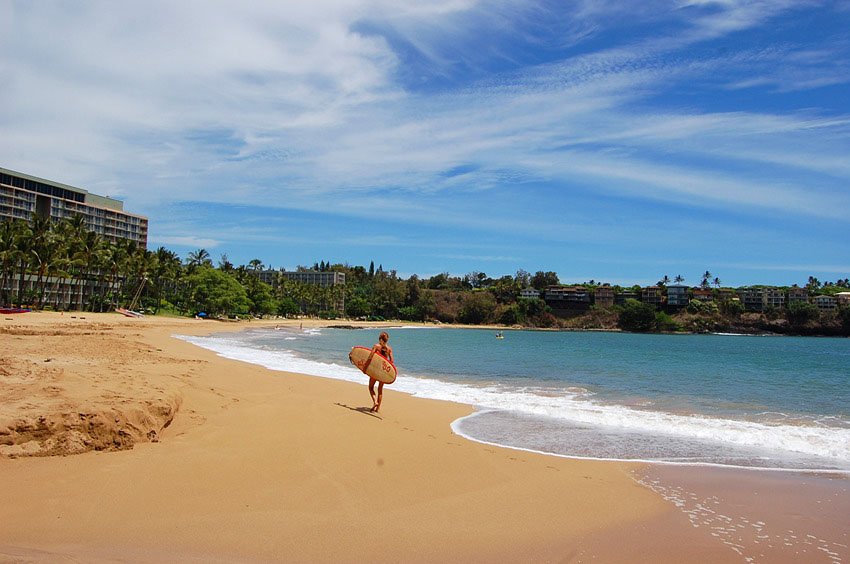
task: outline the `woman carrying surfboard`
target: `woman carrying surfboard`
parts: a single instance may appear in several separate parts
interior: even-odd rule
[[[379,342],[373,346],[368,358],[362,367],[362,371],[368,375],[367,371],[376,353],[382,356],[394,365],[392,348],[388,344],[389,334],[383,330],[379,336]],[[384,382],[375,379],[370,376],[369,386],[369,390],[373,403],[372,412],[378,412],[381,405]],[[376,381],[378,383],[377,400],[374,388]]]

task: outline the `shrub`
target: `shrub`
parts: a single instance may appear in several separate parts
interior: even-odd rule
[[[804,301],[791,303],[787,309],[786,317],[789,323],[793,326],[798,327],[803,325],[810,321],[818,320],[820,316],[820,312],[816,305]]]
[[[657,312],[655,316],[655,322],[657,329],[661,331],[672,332],[678,331],[680,328],[679,324],[668,314],[664,312]]]
[[[619,316],[618,323],[621,328],[627,331],[642,332],[653,331],[656,327],[656,311],[654,307],[648,304],[643,303],[633,299],[629,299],[625,303]]]

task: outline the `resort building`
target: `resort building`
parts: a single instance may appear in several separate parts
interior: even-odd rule
[[[562,316],[572,316],[589,309],[591,304],[591,296],[587,288],[580,286],[549,286],[543,295],[547,305],[552,308],[554,314]]]
[[[267,269],[265,270],[252,271],[261,281],[271,286],[275,286],[277,282],[278,275],[282,270]]]
[[[686,285],[674,284],[667,286],[667,305],[671,307],[686,307],[689,301],[688,294],[689,287]]]
[[[819,296],[814,296],[813,301],[818,308],[823,311],[831,311],[837,309],[838,305],[838,301],[837,297],[829,295],[817,295]]]
[[[738,297],[735,291],[727,288],[725,288],[716,290],[717,299],[722,302],[732,301],[738,299]]]
[[[662,301],[662,294],[660,286],[650,286],[642,288],[641,299],[643,302],[657,307],[661,305]]]
[[[615,304],[619,305],[623,305],[627,300],[632,299],[638,300],[639,296],[636,292],[627,291],[625,292],[620,292],[615,295]]]
[[[121,201],[108,197],[93,194],[83,189],[9,170],[0,167],[0,221],[16,219],[31,221],[33,215],[54,220],[61,220],[79,215],[83,217],[87,229],[96,233],[112,243],[124,240],[134,241],[142,248],[147,248],[148,221],[146,217],[125,212]]]
[[[777,309],[783,309],[785,306],[786,298],[785,293],[782,289],[774,288],[766,288],[764,294],[764,305],[767,307],[771,307]]]
[[[594,303],[600,307],[610,307],[614,305],[615,296],[613,288],[609,286],[600,286],[595,289],[594,298]]]
[[[281,277],[305,284],[322,286],[324,287],[329,286],[344,285],[346,280],[345,273],[340,272],[308,270],[304,271],[286,271],[280,270]]]
[[[800,302],[809,302],[807,289],[794,286],[788,290],[787,302],[789,305],[793,303]]]
[[[737,290],[739,298],[745,309],[749,311],[761,311],[764,309],[765,301],[765,292],[764,288],[754,287],[744,287]]]
[[[545,297],[546,301],[559,302],[586,303],[590,303],[590,295],[586,288],[579,286],[550,286],[545,293]]]
[[[713,293],[711,289],[707,288],[694,288],[693,293],[694,299],[698,300],[702,302],[706,302],[713,301]]]
[[[838,305],[843,307],[846,306],[850,306],[850,292],[839,292],[836,296],[838,303]]]
[[[526,299],[540,299],[540,292],[533,288],[527,288],[520,291],[519,297]]]

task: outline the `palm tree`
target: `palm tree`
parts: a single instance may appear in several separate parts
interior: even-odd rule
[[[163,291],[165,283],[169,281],[176,283],[180,273],[181,263],[177,254],[163,247],[159,247],[155,253],[154,264],[152,274],[153,281],[156,294],[156,307],[155,312],[157,314],[162,305]]]
[[[263,262],[259,259],[254,258],[250,261],[248,265],[252,271],[259,271],[263,269]]]
[[[25,223],[18,229],[16,234],[14,255],[19,273],[17,293],[17,304],[19,308],[24,304],[24,283],[32,256],[32,252],[34,245],[31,226]]]
[[[79,295],[78,310],[82,311],[85,303],[85,286],[91,286],[91,277],[97,271],[97,267],[102,264],[102,258],[104,251],[104,241],[100,235],[92,231],[87,231],[79,242],[79,246],[74,256],[77,267],[79,290]]]
[[[719,277],[715,277],[713,281],[714,286],[719,289],[721,285],[721,279],[720,281]]]
[[[43,306],[48,282],[58,271],[65,249],[63,242],[60,237],[57,228],[49,220],[40,218],[33,223],[34,246],[32,253],[37,276],[34,288],[37,296],[37,306],[40,310]]]
[[[105,250],[104,255],[105,271],[109,273],[109,284],[101,284],[101,306],[106,302],[107,292],[109,289],[111,296],[114,307],[118,305],[119,294],[123,293],[119,289],[119,279],[122,279],[126,285],[126,276],[121,276],[126,272],[128,259],[136,251],[136,244],[132,241],[125,242],[117,242],[108,246]]]
[[[701,285],[704,288],[708,288],[709,284],[709,280],[711,280],[712,275],[710,271],[706,270],[703,275]]]
[[[17,262],[17,242],[19,238],[18,234],[25,224],[23,221],[16,219],[15,220],[0,222],[0,305],[11,306],[11,299],[7,286],[11,282],[14,272],[14,268]]]
[[[201,248],[196,251],[188,253],[187,262],[190,273],[200,266],[212,266],[212,262],[210,254],[206,249]]]
[[[222,271],[228,273],[233,271],[234,267],[233,263],[229,261],[228,256],[225,252],[221,256],[218,267]]]
[[[685,280],[683,276],[679,274],[674,279],[674,281],[678,284],[682,283]]]

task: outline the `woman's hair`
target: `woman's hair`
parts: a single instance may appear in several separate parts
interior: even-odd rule
[[[384,331],[382,331],[379,335],[379,340],[382,341],[388,341],[389,337],[388,333]]]

